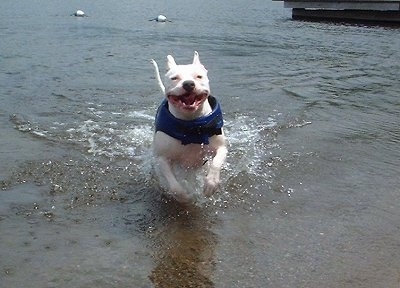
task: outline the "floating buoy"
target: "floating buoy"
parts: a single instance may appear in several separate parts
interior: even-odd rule
[[[76,12],[71,15],[73,16],[80,17],[84,17],[87,15],[81,10],[77,10]]]
[[[169,20],[168,21],[167,17],[161,14],[159,15],[155,18],[149,20],[149,21],[164,22],[173,22]]]

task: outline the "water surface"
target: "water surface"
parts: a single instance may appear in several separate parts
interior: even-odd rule
[[[256,1],[118,1],[6,1],[0,3],[0,186],[0,281],[4,287],[327,287],[400,287],[400,213],[398,208],[400,155],[399,144],[400,42],[397,29],[389,28],[292,21],[280,2]],[[151,146],[154,114],[162,98],[158,89],[149,60],[154,57],[162,68],[167,54],[173,54],[179,64],[191,61],[194,49],[199,51],[201,60],[209,71],[212,92],[223,106],[226,133],[229,141],[229,157],[223,171],[221,190],[211,199],[206,199],[190,208],[182,208],[162,197],[156,181],[151,176]],[[173,22],[161,23],[147,21],[161,13],[167,15]],[[90,17],[78,18],[69,15],[80,8]]]

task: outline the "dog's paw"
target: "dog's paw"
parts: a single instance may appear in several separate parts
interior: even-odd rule
[[[209,176],[205,177],[204,186],[203,192],[206,197],[211,197],[217,190],[219,186],[219,179],[215,179],[215,177],[207,177]]]
[[[170,187],[170,193],[173,198],[179,202],[185,204],[190,202],[191,200],[187,191],[180,186]]]

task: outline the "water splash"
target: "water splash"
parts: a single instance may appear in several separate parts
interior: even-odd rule
[[[153,124],[154,118],[153,111],[141,110],[135,110],[123,113],[119,111],[107,110],[101,105],[96,105],[89,103],[86,111],[80,114],[75,121],[54,121],[50,127],[26,119],[22,116],[12,117],[11,121],[15,124],[17,129],[51,141],[60,142],[67,145],[73,144],[90,157],[105,157],[113,162],[121,160],[129,160],[132,164],[130,168],[135,170],[135,176],[144,179],[148,183],[152,183],[153,173],[153,159],[151,147],[153,138]],[[225,205],[229,193],[237,196],[237,202],[253,196],[253,192],[269,183],[271,176],[271,155],[270,149],[276,146],[275,139],[265,132],[274,130],[277,126],[277,122],[273,116],[268,117],[262,124],[257,119],[244,115],[235,115],[235,118],[225,117],[225,132],[228,142],[228,158],[221,175],[222,191],[210,199],[216,205]],[[179,169],[175,171],[187,191],[191,191],[192,197],[197,204],[202,205],[207,202],[202,193],[203,185],[203,179],[206,174],[206,165],[199,171],[190,171]],[[160,181],[155,185],[160,189],[165,190],[166,184]]]
[[[257,119],[242,115],[240,115],[235,119],[226,121],[226,133],[229,144],[229,157],[227,165],[227,169],[233,173],[238,173],[242,171],[245,171],[252,174],[260,174],[260,166],[264,166],[264,160],[269,153],[269,148],[274,145],[274,142],[270,142],[271,139],[267,139],[263,133],[263,132],[274,128],[277,124],[273,117],[268,117],[266,123],[260,123]]]

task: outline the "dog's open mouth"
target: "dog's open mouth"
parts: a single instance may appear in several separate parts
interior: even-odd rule
[[[186,110],[194,110],[198,108],[204,101],[208,96],[208,93],[197,94],[191,93],[184,93],[186,94],[178,95],[171,95],[173,94],[168,95],[168,98],[170,102],[174,105]]]

